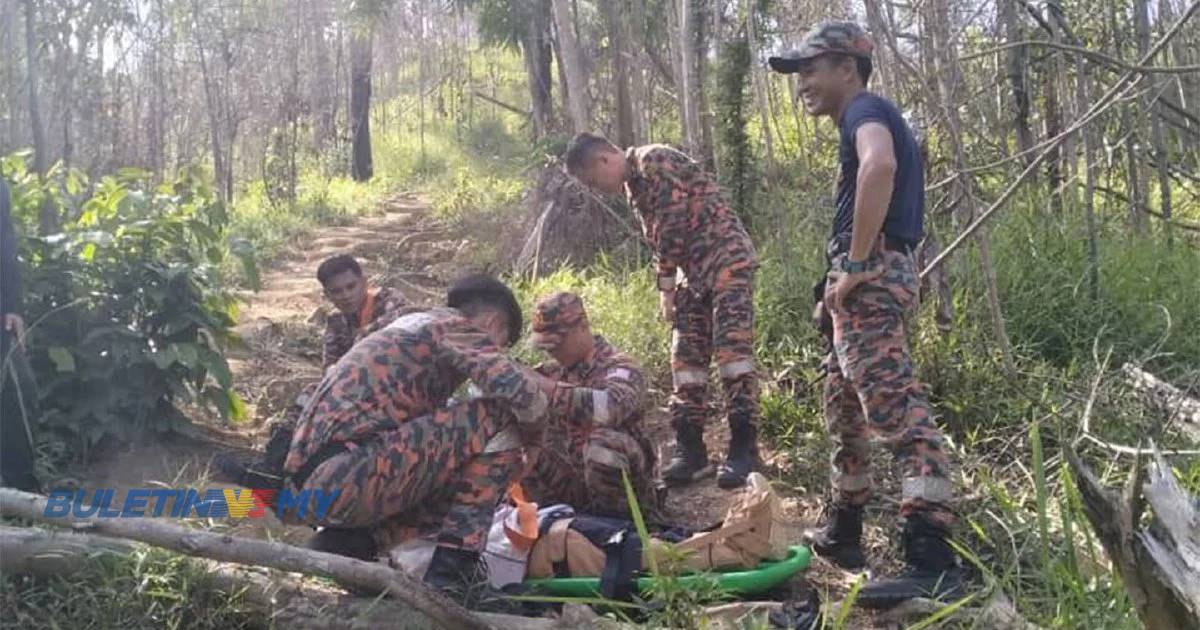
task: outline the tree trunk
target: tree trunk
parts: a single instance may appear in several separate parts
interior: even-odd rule
[[[1026,165],[1035,158],[1030,150],[1034,144],[1032,131],[1029,123],[1030,111],[1027,71],[1029,55],[1027,46],[1017,46],[1007,52],[1008,79],[1011,86],[1013,97],[1013,128],[1016,135],[1018,151],[1024,154],[1024,161]],[[1024,36],[1017,10],[1017,0],[997,0],[998,19],[1003,27],[1006,40],[1010,43],[1024,40]]]
[[[569,117],[572,125],[572,131],[576,133],[587,131],[590,126],[590,122],[586,71],[574,27],[568,0],[552,0],[553,13],[561,51],[561,60],[568,87],[567,101]]]
[[[1172,232],[1171,228],[1172,208],[1171,184],[1168,172],[1168,161],[1169,157],[1164,140],[1161,119],[1156,106],[1157,98],[1165,89],[1158,77],[1151,76],[1149,81],[1150,85],[1143,98],[1143,115],[1150,119],[1151,147],[1154,153],[1154,162],[1156,167],[1160,197],[1160,211],[1168,247],[1172,242]],[[1138,42],[1139,58],[1149,50],[1151,37],[1148,10],[1149,0],[1134,0],[1135,22]]]
[[[1085,179],[1083,202],[1088,249],[1088,274],[1089,294],[1094,303],[1099,297],[1099,281],[1098,232],[1095,216],[1095,197],[1096,183],[1093,165],[1092,132],[1088,126],[1080,130]],[[1081,113],[1087,110],[1090,104],[1089,72],[1081,54],[1076,53],[1075,60],[1077,79],[1077,110]]]
[[[526,27],[521,43],[530,94],[534,136],[541,139],[549,130],[553,114],[551,63],[552,54],[549,17],[547,11],[550,6],[542,0],[532,0],[529,12],[530,19]]]
[[[943,16],[948,15],[949,7],[948,0],[930,0],[925,23],[930,30],[934,51],[934,65],[937,78],[937,92],[934,101],[939,103],[945,127],[945,135],[950,145],[954,167],[958,172],[955,185],[966,215],[961,223],[970,224],[976,217],[976,199],[972,177],[967,171],[969,167],[962,141],[960,116],[958,106],[962,98],[959,93],[962,77],[956,53],[949,39],[949,26]],[[1015,366],[998,295],[996,273],[986,230],[982,226],[976,237],[980,255],[980,271],[985,283],[988,308],[995,338],[1005,370],[1010,374],[1015,373]]]
[[[131,539],[186,554],[220,561],[259,566],[331,578],[342,583],[376,592],[385,592],[411,605],[445,627],[485,630],[488,626],[461,606],[402,571],[396,571],[380,563],[362,561],[338,555],[304,549],[280,542],[258,540],[194,529],[150,518],[137,519],[85,518],[72,516],[46,517],[46,497],[9,489],[0,489],[0,516],[25,519],[53,526],[87,530],[104,535]]]
[[[892,58],[892,51],[887,45],[877,45],[875,52],[875,63],[876,86],[883,86],[879,91],[888,98],[894,100],[899,96],[896,86],[896,63]],[[864,0],[868,28],[877,42],[882,42],[888,30],[883,16],[880,0]],[[1005,0],[997,0],[1003,3]]]
[[[1127,164],[1128,187],[1130,204],[1129,211],[1129,222],[1135,235],[1145,231],[1145,196],[1142,185],[1141,164],[1136,151],[1140,134],[1138,121],[1133,118],[1129,106],[1122,106],[1120,117],[1122,133],[1126,138],[1124,145]],[[1110,27],[1113,38],[1119,42],[1125,35],[1119,28],[1116,3],[1106,3],[1108,7]],[[1144,52],[1139,39],[1139,56]]]
[[[601,3],[604,9],[606,24],[608,29],[613,78],[616,88],[616,113],[617,145],[621,147],[633,146],[636,142],[634,135],[633,108],[630,93],[630,81],[623,24],[619,14],[616,0],[611,0]]]
[[[390,600],[346,595],[339,590],[297,579],[280,573],[210,561],[206,563],[207,575],[216,591],[238,596],[249,609],[271,620],[274,627],[307,630],[414,630],[432,627],[429,618],[403,603]],[[31,576],[46,579],[72,576],[88,568],[90,563],[104,556],[124,556],[134,551],[137,546],[125,540],[90,534],[18,527],[0,526],[0,575]],[[547,630],[567,627],[561,621],[487,613],[475,613],[490,627],[505,630]]]
[[[335,97],[332,85],[335,80],[329,57],[328,44],[324,34],[329,19],[323,2],[312,2],[313,9],[309,17],[309,33],[314,75],[311,79],[312,118],[313,116],[312,135],[313,150],[319,157],[324,154],[335,133]]]
[[[700,91],[696,74],[697,64],[696,57],[699,51],[697,44],[699,38],[697,31],[703,28],[695,10],[696,4],[703,0],[679,0],[680,7],[678,37],[678,46],[680,53],[680,69],[679,96],[682,104],[684,139],[688,152],[697,160],[701,160],[702,144],[698,99]]]
[[[34,147],[33,166],[40,179],[44,180],[47,170],[47,148],[44,129],[42,123],[38,91],[38,54],[36,24],[36,0],[26,0],[25,5],[25,38],[27,61],[27,73],[29,112]],[[59,228],[59,220],[52,203],[43,202],[39,212],[39,234],[46,235],[56,233]]]
[[[767,75],[751,66],[750,71],[755,98],[758,108],[766,159],[767,172],[773,171],[775,165],[774,140],[771,124],[770,105],[765,84]],[[757,32],[758,18],[756,7],[758,3],[754,0],[747,0],[745,7],[746,14],[748,43],[751,55],[751,60],[757,59],[760,50]]]
[[[1200,626],[1200,499],[1190,496],[1177,482],[1170,466],[1156,449],[1147,471],[1143,471],[1140,456],[1122,497],[1103,487],[1092,472],[1073,451],[1067,450],[1067,459],[1082,501],[1084,511],[1096,534],[1121,577],[1121,581],[1144,626],[1156,630],[1190,630]],[[1153,518],[1146,528],[1140,524],[1147,504],[1152,509]]]
[[[369,30],[365,32],[357,32],[352,35],[350,43],[351,71],[350,117],[352,134],[352,156],[351,175],[354,180],[361,182],[370,180],[373,176],[373,168],[370,131],[370,105],[372,80],[373,33]]]
[[[706,89],[708,70],[708,55],[709,43],[712,39],[710,26],[712,17],[716,12],[710,0],[689,0],[695,4],[695,53],[693,57],[695,65],[694,95],[699,116],[698,121],[700,132],[700,149],[698,155],[693,156],[711,171],[716,169],[714,150],[714,125],[712,112],[709,103]]]

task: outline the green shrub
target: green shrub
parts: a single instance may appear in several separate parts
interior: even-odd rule
[[[29,235],[40,203],[54,203],[68,219],[59,234],[24,238],[26,319],[31,323],[26,347],[41,389],[43,437],[54,436],[66,442],[68,450],[78,455],[109,437],[123,443],[150,432],[169,430],[184,420],[176,405],[186,401],[207,405],[229,418],[240,419],[245,406],[231,388],[232,376],[222,352],[238,313],[234,295],[223,287],[220,270],[235,249],[224,241],[229,218],[197,172],[186,169],[176,180],[154,187],[146,173],[128,169],[96,182],[90,195],[83,175],[57,171],[43,184],[26,169],[22,158],[15,156],[3,160],[4,175],[14,182],[15,217]],[[248,277],[256,275],[252,258],[242,259]]]

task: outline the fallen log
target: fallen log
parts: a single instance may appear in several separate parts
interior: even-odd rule
[[[1200,442],[1200,400],[1193,399],[1177,387],[1130,363],[1123,364],[1122,370],[1127,380],[1149,403],[1172,419],[1177,419],[1182,430],[1195,440]]]
[[[1182,489],[1157,448],[1152,448],[1154,455],[1147,471],[1143,470],[1140,455],[1123,496],[1104,488],[1072,449],[1067,450],[1067,458],[1088,519],[1122,579],[1122,583],[1145,627],[1157,630],[1189,630],[1200,627],[1200,502]],[[1155,518],[1147,528],[1140,527],[1141,517],[1148,502]]]
[[[222,592],[240,595],[248,608],[270,618],[277,627],[305,629],[357,630],[376,628],[383,630],[417,630],[434,627],[426,617],[402,603],[386,599],[356,597],[324,585],[307,582],[287,574],[201,559],[215,589]],[[17,527],[0,526],[0,575],[27,575],[44,578],[69,576],[88,569],[90,561],[105,555],[125,555],[135,551],[136,545],[126,540],[84,533]],[[566,627],[556,619],[540,619],[488,613],[476,613],[488,624],[500,630],[549,630]]]
[[[490,626],[473,613],[403,572],[394,570],[379,563],[365,562],[333,554],[303,549],[286,543],[257,540],[197,530],[151,518],[123,519],[80,518],[71,515],[53,518],[44,516],[46,497],[10,489],[0,489],[0,516],[27,520],[138,541],[186,554],[225,562],[266,567],[292,572],[323,576],[354,587],[385,593],[409,605],[427,616],[439,626],[454,629],[484,630]]]

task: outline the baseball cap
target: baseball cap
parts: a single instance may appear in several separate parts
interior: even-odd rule
[[[532,325],[532,341],[535,346],[542,349],[551,349],[561,344],[566,334],[575,327],[586,320],[586,315],[581,298],[573,293],[560,291],[551,294],[540,299],[534,309]]]
[[[795,73],[807,62],[823,54],[830,53],[841,53],[857,57],[870,58],[874,45],[870,38],[858,24],[851,22],[822,22],[810,30],[803,39],[799,48],[790,50],[768,59],[768,64],[774,71],[782,73]]]

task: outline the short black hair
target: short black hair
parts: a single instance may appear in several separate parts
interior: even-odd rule
[[[363,277],[363,271],[360,265],[355,258],[347,254],[340,254],[331,257],[323,261],[319,266],[317,270],[317,278],[323,286],[335,276],[348,271],[359,277]]]
[[[495,278],[485,274],[473,274],[458,278],[447,291],[446,306],[460,310],[469,317],[491,309],[499,312],[506,316],[509,330],[508,345],[513,345],[519,340],[523,326],[521,309],[511,289]]]
[[[870,57],[864,56],[853,55],[837,52],[829,52],[821,56],[827,57],[832,65],[836,65],[841,63],[848,59],[854,59],[856,70],[864,86],[867,86],[870,78],[873,72],[873,63]]]
[[[568,172],[575,174],[586,168],[591,158],[598,150],[616,147],[608,139],[602,136],[585,132],[581,132],[574,136],[568,145],[564,159]]]

